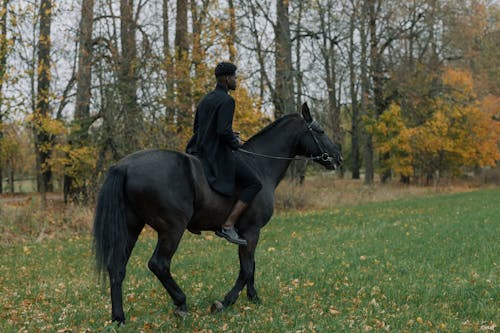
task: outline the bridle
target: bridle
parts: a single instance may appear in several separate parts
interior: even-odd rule
[[[322,134],[323,132],[320,128],[319,124],[314,120],[307,124],[307,132],[311,133],[311,135],[317,147],[321,153],[318,155],[307,157],[287,157],[275,156],[253,152],[240,148],[237,151],[251,155],[272,159],[283,160],[293,160],[320,161],[333,163],[331,162],[335,159],[327,153],[315,136],[313,132],[316,132]]]
[[[323,135],[324,131],[320,129],[320,125],[314,120],[310,123],[308,123],[308,132],[310,133],[320,152],[324,152],[319,155],[309,157],[313,160],[320,160],[324,162],[328,162],[332,163],[333,159],[333,157],[328,154],[314,135],[313,131]],[[313,128],[316,127],[317,129]]]

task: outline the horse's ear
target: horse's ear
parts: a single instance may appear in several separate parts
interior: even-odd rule
[[[310,110],[306,102],[302,104],[302,115],[304,119],[307,123],[311,123],[313,121],[312,117],[310,113]]]

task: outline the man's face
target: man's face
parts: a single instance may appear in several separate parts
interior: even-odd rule
[[[226,80],[228,89],[231,90],[235,90],[237,86],[236,75],[228,75],[230,76],[226,76]]]

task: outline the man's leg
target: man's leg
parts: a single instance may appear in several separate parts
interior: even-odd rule
[[[262,187],[261,183],[250,168],[243,162],[240,159],[236,158],[236,183],[241,186],[242,189],[239,196],[239,200],[235,204],[231,212],[222,227],[220,231],[216,232],[217,235],[225,238],[229,241],[241,245],[246,245],[246,240],[242,239],[237,233],[234,226]]]

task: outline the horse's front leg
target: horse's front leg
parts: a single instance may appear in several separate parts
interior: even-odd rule
[[[254,287],[255,252],[255,251],[259,236],[258,233],[246,234],[245,237],[249,245],[245,246],[239,246],[240,271],[234,287],[227,293],[223,301],[215,301],[211,308],[212,313],[218,312],[235,303],[242,289],[247,285],[249,298],[254,299],[258,299],[256,291]]]
[[[252,273],[246,284],[247,288],[247,298],[252,302],[258,304],[261,302],[259,296],[258,298],[257,292],[254,285],[255,269],[255,259],[253,262],[253,266]]]

